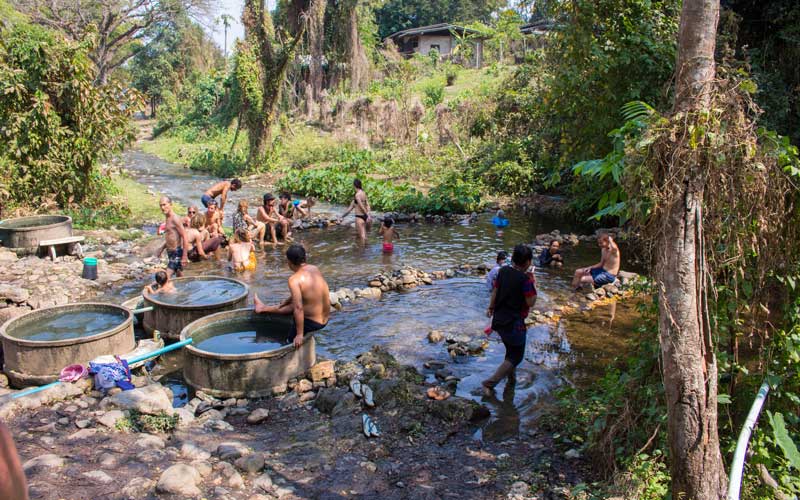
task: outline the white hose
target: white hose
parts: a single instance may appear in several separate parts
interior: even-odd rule
[[[748,414],[743,427],[738,439],[731,468],[728,492],[728,500],[739,500],[745,456],[749,440],[769,390],[769,384],[765,381],[761,386]]]

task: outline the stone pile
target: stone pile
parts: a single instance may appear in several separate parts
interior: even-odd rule
[[[554,230],[549,233],[545,233],[537,235],[533,243],[533,247],[536,248],[541,247],[541,249],[549,246],[552,241],[556,241],[563,246],[577,246],[581,240],[581,237],[573,233],[561,234],[560,230]]]
[[[405,268],[393,271],[390,275],[380,274],[372,278],[369,283],[369,287],[378,289],[382,292],[386,292],[392,290],[403,291],[412,289],[424,284],[429,285],[433,283],[433,278],[426,272],[410,267]]]

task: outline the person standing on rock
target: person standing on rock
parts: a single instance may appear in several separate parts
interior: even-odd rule
[[[524,320],[535,303],[537,295],[534,276],[530,270],[533,258],[532,250],[527,245],[519,244],[514,248],[512,256],[512,265],[501,267],[495,280],[487,314],[492,320],[491,328],[499,334],[506,350],[505,358],[494,374],[482,382],[483,387],[489,391],[493,391],[496,385],[506,377],[510,385],[516,383],[515,370],[523,359],[527,340],[527,328]]]
[[[233,179],[229,181],[220,181],[210,188],[202,195],[201,200],[202,203],[207,209],[210,201],[215,200],[217,196],[220,196],[220,200],[218,204],[220,212],[224,212],[224,208],[227,201],[228,191],[238,191],[242,186],[240,179]]]
[[[370,213],[370,206],[365,192],[362,187],[361,179],[354,179],[353,184],[355,192],[354,198],[346,212],[342,216],[342,218],[346,217],[351,211],[355,210],[356,225],[359,241],[366,242],[368,232],[370,228],[372,220]]]
[[[579,291],[583,283],[590,283],[597,287],[601,287],[606,284],[614,283],[619,272],[621,259],[619,248],[608,233],[602,232],[598,234],[597,242],[601,250],[601,261],[593,266],[584,268],[576,269],[572,283],[572,287],[575,291]]]
[[[293,322],[287,340],[297,348],[302,346],[305,334],[323,329],[327,325],[330,315],[331,304],[328,284],[317,267],[306,263],[306,252],[303,246],[298,244],[293,244],[287,249],[286,254],[289,268],[293,271],[293,275],[289,278],[288,283],[290,291],[290,297],[280,304],[275,306],[266,306],[255,294],[254,299],[254,309],[256,313],[266,313],[286,315],[293,315]]]
[[[164,235],[165,241],[156,256],[160,257],[164,250],[166,249],[168,257],[167,272],[170,277],[174,274],[181,278],[183,267],[189,262],[185,250],[189,248],[186,232],[180,217],[174,213],[171,200],[165,196],[160,199],[160,207],[166,218]]]

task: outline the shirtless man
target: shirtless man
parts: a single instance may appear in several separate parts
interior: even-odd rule
[[[237,191],[242,188],[242,182],[238,179],[232,179],[228,181],[220,181],[209,188],[206,191],[200,199],[204,207],[208,208],[208,204],[213,200],[216,201],[217,196],[222,195],[219,200],[219,210],[224,213],[225,209],[225,204],[228,200],[228,191]]]
[[[601,249],[601,261],[593,266],[584,268],[576,269],[572,285],[574,290],[578,291],[583,283],[591,283],[596,287],[600,287],[606,284],[612,283],[616,280],[616,276],[619,272],[621,258],[619,248],[608,233],[600,233],[597,239],[598,245]]]
[[[279,305],[273,306],[265,306],[256,294],[254,298],[255,312],[288,315],[293,314],[293,323],[287,339],[297,348],[303,345],[305,334],[320,330],[326,326],[329,319],[331,306],[328,285],[318,268],[306,263],[306,253],[304,247],[298,244],[293,244],[287,250],[286,254],[289,268],[294,272],[288,281],[291,296]]]
[[[355,209],[356,226],[359,240],[366,243],[367,232],[370,228],[372,220],[370,213],[370,206],[366,194],[363,189],[360,179],[356,179],[352,182],[355,189],[354,198],[346,212],[342,216],[342,218],[346,217],[349,213]]]
[[[190,228],[192,224],[192,218],[196,215],[198,210],[196,206],[190,206],[187,210],[187,215],[182,218],[182,225],[186,228]]]
[[[217,210],[217,205],[216,200],[210,200],[207,205],[207,211],[205,217],[205,227],[210,237],[218,236],[223,234],[222,225],[222,217],[221,212]]]
[[[160,248],[156,256],[159,258],[166,248],[168,257],[167,273],[170,278],[174,274],[181,278],[183,269],[188,262],[187,255],[184,249],[190,248],[185,229],[181,223],[181,219],[173,210],[170,198],[165,196],[160,199],[160,207],[166,219],[165,224],[165,243]]]
[[[186,230],[188,244],[189,244],[187,256],[190,261],[196,262],[202,259],[209,259],[217,250],[222,242],[222,236],[209,237],[204,228],[205,222],[205,217],[201,214],[195,214],[191,222],[191,227]]]
[[[277,201],[271,193],[266,193],[263,197],[263,204],[258,210],[256,220],[269,226],[273,246],[277,245],[278,241],[276,227],[280,225],[284,238],[289,232],[289,220],[280,216],[276,208]]]

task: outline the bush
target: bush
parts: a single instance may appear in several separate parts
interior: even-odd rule
[[[431,108],[435,107],[443,101],[444,93],[444,85],[437,82],[433,82],[428,84],[423,88],[423,92],[425,96],[424,101],[425,106]]]

